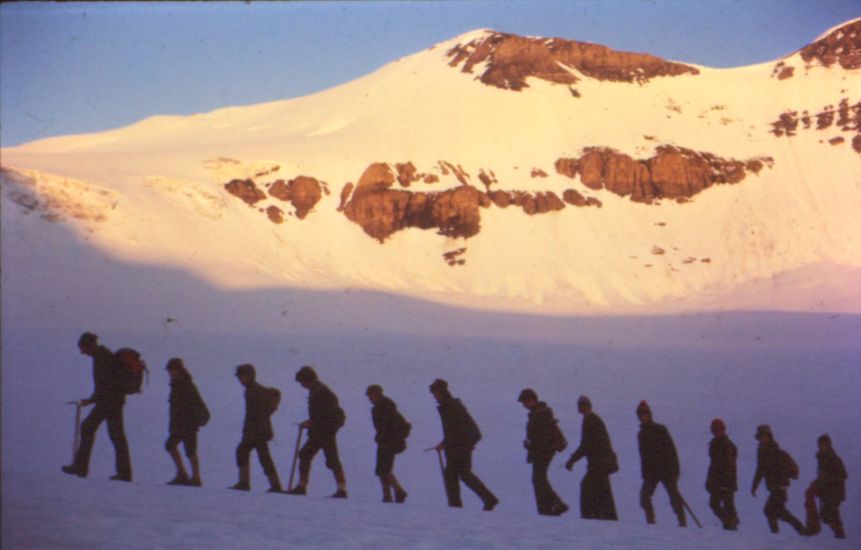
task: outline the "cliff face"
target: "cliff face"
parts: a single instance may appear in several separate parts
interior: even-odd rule
[[[462,72],[471,73],[476,65],[486,64],[486,69],[479,77],[480,81],[491,86],[518,91],[527,87],[526,78],[533,77],[555,83],[570,85],[579,80],[565,67],[570,67],[591,78],[602,80],[645,83],[651,78],[700,73],[696,68],[679,63],[670,62],[651,55],[618,51],[599,45],[556,38],[548,39],[523,37],[504,33],[492,33],[487,36],[464,44],[460,44],[449,50],[450,66],[457,67],[462,64]]]
[[[799,53],[805,62],[809,64],[817,62],[828,68],[836,63],[844,69],[856,69],[861,68],[861,20],[856,20],[840,27],[818,40],[801,49]]]

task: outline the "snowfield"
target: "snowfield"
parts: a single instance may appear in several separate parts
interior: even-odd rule
[[[2,151],[2,387],[2,548],[764,548],[854,548],[861,535],[861,220],[861,161],[849,142],[828,144],[835,132],[800,131],[793,138],[772,136],[769,126],[784,109],[817,111],[846,97],[857,103],[860,71],[802,65],[798,54],[784,59],[798,67],[789,82],[772,77],[774,63],[629,84],[581,79],[576,100],[569,89],[533,79],[523,93],[492,88],[447,65],[446,49],[483,34],[477,31],[403,59],[362,78],[312,96],[185,117],[155,117],[118,130],[35,142]],[[600,198],[604,205],[529,216],[517,208],[481,210],[481,233],[469,239],[443,237],[432,230],[404,229],[380,244],[337,210],[341,190],[374,162],[412,162],[428,171],[441,160],[462,164],[475,178],[482,168],[493,168],[503,189],[545,190],[571,187]],[[282,390],[271,450],[286,486],[298,423],[305,419],[306,393],[292,378],[300,366],[310,363],[338,396],[348,418],[338,438],[350,499],[326,500],[336,487],[320,456],[315,460],[307,498],[271,494],[253,457],[251,494],[225,490],[237,480],[233,449],[240,440],[245,401],[233,369],[245,361],[256,365],[259,382]],[[688,203],[639,204],[553,172],[554,161],[598,144],[646,159],[658,143],[691,147],[734,158],[773,157],[775,165],[739,183],[708,188]],[[151,370],[149,385],[124,408],[135,482],[113,483],[113,450],[103,426],[97,436],[88,480],[63,475],[59,468],[71,461],[74,408],[66,403],[92,393],[91,361],[77,352],[76,341],[84,330],[95,331],[107,347],[140,349]],[[803,520],[803,491],[816,476],[816,438],[827,431],[848,468],[847,499],[841,510],[849,541],[834,541],[827,525],[815,539],[799,538],[790,528],[772,536],[762,513],[768,491],[748,494],[755,468],[755,427],[766,422],[800,466],[801,478],[790,487],[788,508]],[[428,385],[440,376],[476,419],[484,435],[474,455],[474,470],[502,502],[491,514],[465,489],[463,511],[447,508],[436,455],[423,450],[441,441],[440,421]],[[648,527],[638,503],[640,482],[635,407],[644,398],[674,438],[681,460],[680,490],[704,526],[678,529],[663,488],[654,497],[658,525]],[[182,357],[214,416],[199,436],[203,488],[168,487],[174,469],[166,451],[169,387],[164,366],[170,357]],[[561,467],[581,437],[576,398],[587,394],[607,426],[622,469],[611,478],[620,522],[581,521],[578,486],[586,468],[581,461],[570,474]],[[523,440],[527,415],[516,396],[529,386],[555,410],[570,446],[551,466],[550,480],[572,510],[560,519],[537,516]],[[366,386],[380,383],[414,428],[394,471],[410,495],[405,505],[383,504],[374,469],[375,449]],[[290,215],[280,226],[224,190],[224,182],[257,174],[260,182],[309,174],[326,182],[329,191],[304,221]],[[724,532],[708,507],[705,484],[710,421],[722,417],[738,450],[739,532]],[[466,265],[449,267],[442,254],[466,246]],[[545,180],[528,177],[533,166],[552,174]],[[430,191],[457,186],[453,175]]]

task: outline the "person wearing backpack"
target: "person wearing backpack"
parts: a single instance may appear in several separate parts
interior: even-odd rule
[[[774,438],[770,426],[762,424],[757,427],[755,437],[759,443],[757,454],[757,466],[751,490],[751,494],[755,497],[760,482],[764,479],[769,495],[763,511],[767,519],[769,527],[772,533],[779,533],[778,520],[789,523],[800,535],[807,535],[806,530],[802,523],[786,508],[787,496],[787,489],[790,484],[790,478],[798,478],[798,469],[790,455],[785,451],[781,449]]]
[[[373,406],[371,411],[373,425],[376,431],[375,440],[377,444],[377,452],[375,473],[380,478],[383,494],[383,503],[392,503],[392,488],[394,488],[394,502],[403,503],[407,497],[407,493],[402,487],[393,473],[394,460],[396,455],[402,453],[406,448],[406,440],[412,427],[397,409],[395,402],[384,395],[382,387],[373,383],[367,388],[366,395]]]
[[[277,405],[277,400],[273,402],[272,388],[267,388],[256,382],[256,371],[252,364],[244,364],[237,367],[235,373],[238,380],[245,389],[245,416],[243,426],[242,438],[236,449],[236,462],[239,469],[239,482],[228,488],[236,490],[250,491],[250,453],[256,449],[260,464],[271,485],[267,492],[274,493],[282,492],[280,478],[271,456],[268,442],[274,437],[271,421],[271,416]]]
[[[294,495],[306,495],[310,474],[311,464],[315,455],[322,449],[324,453],[326,466],[333,472],[337,488],[330,498],[344,499],[348,497],[344,470],[339,458],[336,436],[338,431],[345,423],[346,417],[337,397],[326,385],[319,381],[317,374],[311,366],[302,366],[294,378],[302,387],[308,390],[308,418],[299,425],[308,432],[306,443],[299,452],[299,467],[300,479],[298,485],[287,492]]]
[[[532,482],[534,490],[537,509],[539,515],[560,516],[569,510],[569,506],[560,498],[551,485],[548,478],[548,469],[556,453],[562,450],[564,438],[558,426],[558,421],[554,417],[552,409],[544,402],[539,400],[535,390],[528,388],[521,391],[517,400],[529,411],[526,429],[526,438],[523,443],[524,447],[527,451],[527,463],[532,464]]]
[[[672,508],[678,519],[679,527],[686,527],[686,518],[683,499],[678,489],[678,480],[680,476],[680,468],[678,456],[673,440],[666,426],[653,421],[651,409],[646,401],[641,401],[636,410],[637,415],[641,423],[638,435],[638,442],[641,461],[641,473],[643,482],[640,493],[640,504],[646,515],[647,523],[653,525],[656,521],[655,514],[651,499],[659,483],[663,484],[669,496]]]
[[[820,500],[821,508],[820,516],[822,521],[831,527],[836,537],[842,539],[846,537],[839,511],[840,503],[845,500],[845,483],[848,476],[845,466],[841,458],[835,453],[829,434],[823,434],[817,439],[818,449],[816,456],[818,465],[817,472],[817,478],[815,482],[816,492]]]
[[[729,530],[736,530],[739,522],[734,503],[734,494],[737,490],[737,476],[736,471],[737,448],[727,435],[725,423],[717,418],[712,421],[710,429],[714,437],[709,444],[709,456],[710,460],[705,487],[710,496],[709,505],[711,509],[721,522],[724,529]]]
[[[481,433],[476,423],[460,400],[452,397],[445,380],[437,379],[430,385],[430,391],[437,402],[443,431],[443,440],[434,448],[439,452],[445,452],[446,463],[443,474],[449,506],[461,508],[460,481],[479,496],[483,502],[483,510],[491,511],[498,505],[499,500],[472,471],[472,451],[481,438]]]
[[[602,419],[593,412],[591,400],[586,396],[580,396],[578,400],[578,412],[583,416],[580,445],[565,464],[566,469],[571,471],[575,463],[583,457],[587,457],[587,470],[581,482],[581,517],[585,519],[618,520],[609,476],[619,470],[617,458],[613,450],[608,432]]]
[[[173,480],[169,481],[169,485],[202,486],[197,448],[197,432],[209,421],[210,413],[181,358],[172,358],[167,362],[166,369],[170,377],[169,414],[169,436],[164,446],[176,465],[176,474]],[[192,471],[191,478],[187,473],[178,449],[179,443],[182,443]]]
[[[97,335],[86,331],[79,339],[78,346],[81,354],[92,357],[94,390],[91,396],[80,401],[81,406],[96,405],[81,425],[81,440],[73,463],[62,467],[64,473],[87,478],[89,463],[96,432],[103,421],[107,421],[108,434],[115,450],[115,461],[116,473],[109,479],[128,482],[132,481],[132,472],[129,448],[124,429],[123,411],[125,403],[126,377],[114,353],[106,347],[99,344]]]

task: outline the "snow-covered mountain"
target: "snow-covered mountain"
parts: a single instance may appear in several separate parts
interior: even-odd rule
[[[771,63],[732,69],[711,69],[569,40],[522,37],[485,30],[471,32],[385,66],[364,78],[306,97],[189,116],[157,116],[118,130],[43,140],[2,150],[4,247],[17,242],[32,255],[61,256],[54,226],[62,225],[108,258],[179,270],[223,288],[369,289],[482,307],[539,309],[556,313],[720,308],[861,311],[861,18],[832,29],[806,48]]]

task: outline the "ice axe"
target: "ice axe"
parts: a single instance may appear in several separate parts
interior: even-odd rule
[[[293,489],[293,483],[299,452],[302,435],[304,428],[300,423],[299,428],[292,462],[290,475],[288,485],[288,491]]]
[[[79,447],[80,443],[81,412],[82,406],[80,401],[70,401],[65,404],[76,406],[74,430],[72,456],[72,464],[74,464],[77,456],[77,451]]]
[[[442,451],[435,446],[425,449],[424,452],[428,452],[434,450],[437,452],[437,453],[441,474],[445,483],[445,465]]]
[[[695,514],[682,495],[679,493],[684,507],[688,512],[694,520],[694,521],[699,528],[702,528],[702,525]]]

